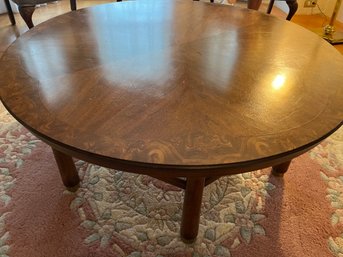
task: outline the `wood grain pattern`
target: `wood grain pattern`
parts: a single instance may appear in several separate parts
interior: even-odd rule
[[[44,141],[59,148],[61,152],[105,166],[143,173],[153,172],[157,176],[215,176],[221,176],[279,164],[285,162],[311,148],[333,132],[342,124],[342,104],[343,59],[333,47],[315,35],[296,25],[250,10],[190,1],[140,1],[107,4],[68,13],[41,24],[18,39],[5,53],[0,62],[2,68],[0,72],[1,99],[11,113],[23,124]]]

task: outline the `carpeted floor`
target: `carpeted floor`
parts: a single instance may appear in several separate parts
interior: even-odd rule
[[[127,256],[135,257],[154,256],[164,257],[189,256],[264,256],[286,257],[299,256],[319,257],[343,255],[343,128],[310,152],[294,160],[290,169],[283,178],[271,176],[269,169],[228,177],[224,177],[205,189],[203,203],[200,229],[198,239],[194,244],[186,245],[179,239],[179,228],[183,193],[178,189],[146,176],[111,170],[76,161],[82,181],[80,189],[74,193],[67,192],[63,187],[51,150],[15,121],[1,106],[0,113],[0,256],[25,257],[62,257],[71,256],[86,257]]]

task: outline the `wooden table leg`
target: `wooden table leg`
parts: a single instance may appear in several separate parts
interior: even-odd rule
[[[21,16],[30,30],[32,27],[33,29],[34,25],[32,21],[32,16],[35,10],[35,6],[26,6],[18,5],[19,12]]]
[[[63,183],[67,188],[71,189],[79,184],[80,180],[74,163],[72,157],[65,154],[57,150],[52,148],[54,156],[58,166],[59,170]]]
[[[286,172],[288,169],[290,165],[291,161],[287,161],[289,162],[282,163],[278,165],[272,167],[272,174],[276,176],[283,176]]]
[[[183,206],[183,209],[181,225],[181,239],[186,243],[190,243],[194,242],[197,236],[198,232],[200,218],[200,214],[202,199],[203,191],[205,184],[205,178],[187,178],[187,181]]]
[[[286,18],[286,20],[291,20],[292,18],[295,14],[298,8],[298,4],[297,0],[290,0],[285,2],[287,3],[287,4],[289,8],[289,12]]]
[[[10,4],[9,0],[4,0],[8,14],[11,24],[14,25],[16,24],[12,8]]]
[[[70,7],[72,11],[75,11],[77,8],[76,0],[70,0]]]
[[[270,0],[267,10],[267,12],[265,13],[270,14],[271,13],[275,0]]]

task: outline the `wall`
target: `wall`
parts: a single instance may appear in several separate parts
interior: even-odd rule
[[[323,12],[329,17],[332,15],[334,7],[336,3],[336,0],[318,0],[318,4]],[[298,14],[308,15],[320,13],[318,8],[317,7],[313,8],[304,8],[304,4],[305,0],[298,0],[299,7],[297,13]],[[275,5],[287,13],[288,11],[288,7],[284,1],[277,1],[276,0]],[[340,9],[340,10],[336,19],[340,22],[343,23],[343,4],[342,2]]]
[[[6,13],[7,11],[5,4],[3,0],[0,0],[0,14],[2,13]],[[12,2],[11,0],[10,3],[12,7],[13,12],[18,12],[18,10],[17,5]]]
[[[325,13],[331,17],[332,14],[335,6],[336,1],[327,0],[326,12]],[[339,12],[336,19],[337,20],[343,23],[343,2],[342,2]],[[322,2],[324,1],[322,0],[321,0]],[[327,13],[328,10],[329,13]]]

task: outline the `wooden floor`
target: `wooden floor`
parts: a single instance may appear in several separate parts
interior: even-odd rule
[[[7,14],[0,14],[0,57],[5,50],[15,39],[28,30],[25,24],[21,18],[19,14],[15,14],[16,22],[17,22],[16,26],[11,26]],[[50,3],[44,6],[37,8],[34,14],[33,18],[34,24],[38,24],[46,20],[69,11],[70,9],[69,0],[62,0],[62,1]],[[329,22],[329,17],[326,18],[320,15],[297,15],[293,18],[292,22],[296,23],[308,29],[320,29],[321,27]],[[77,0],[78,8],[82,8],[102,3],[113,2],[109,0]],[[279,17],[284,19],[286,16],[286,14],[274,7],[272,14]],[[335,49],[336,47],[343,55],[343,44],[339,45],[335,45]],[[338,23],[336,25],[336,30],[343,31],[343,25]],[[260,10],[261,12],[265,12],[267,6],[263,5]],[[238,3],[239,7],[244,7],[247,5],[244,3]]]
[[[323,24],[326,25],[329,23],[330,17],[326,17],[328,18],[326,20],[323,16],[316,14],[318,15],[296,15],[291,21],[306,28],[310,30],[318,30],[320,31],[323,26]],[[336,21],[335,26],[336,31],[340,31],[343,32],[343,24]],[[342,55],[343,53],[343,44],[338,44],[333,46],[336,48]]]

